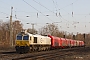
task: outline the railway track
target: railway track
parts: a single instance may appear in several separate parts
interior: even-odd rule
[[[54,60],[58,57],[61,58],[59,57],[63,58],[65,55],[69,55],[71,53],[66,54],[54,53],[48,53],[50,54],[39,55],[31,57],[31,56],[27,58],[26,59],[26,56],[24,60]],[[17,59],[16,58],[16,60],[17,60]]]
[[[60,57],[64,59],[65,57],[63,56],[70,56],[74,53],[71,53],[71,51],[78,50],[78,48],[74,48],[70,49],[66,49],[60,50],[62,49],[57,50],[47,51],[43,52],[39,52],[30,54],[27,54],[21,57],[14,58],[11,60],[55,60],[56,58],[60,58]],[[68,52],[68,53],[67,54],[67,52]]]
[[[14,52],[12,51],[12,52],[2,52],[2,53],[0,53],[0,58],[1,60],[58,60],[59,59],[65,60],[65,59],[67,56],[71,56],[74,55],[76,52],[80,52],[82,50],[82,52],[85,52],[86,51],[86,52],[89,52],[89,50],[90,48],[87,50],[87,48],[81,48],[79,47],[79,48],[72,48],[72,49],[57,49],[57,50],[50,50],[51,51],[31,52],[31,53],[26,53],[26,54],[19,54],[14,51]],[[83,49],[85,49],[84,51]],[[86,50],[87,50],[87,51]],[[74,52],[75,52],[75,53]]]

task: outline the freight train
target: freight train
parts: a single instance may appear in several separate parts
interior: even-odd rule
[[[84,45],[84,41],[75,40],[63,38],[53,36],[49,35],[44,36],[40,35],[34,35],[27,32],[22,32],[18,34],[17,34],[15,42],[15,46],[16,52],[21,53],[26,53],[32,51],[30,52],[35,51],[40,51],[54,49],[62,48],[66,48],[71,47],[69,48],[74,47],[83,47]]]

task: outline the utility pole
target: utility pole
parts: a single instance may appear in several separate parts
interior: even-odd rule
[[[34,23],[31,23],[32,27],[32,33],[34,33]]]
[[[11,7],[11,11],[10,20],[10,47],[14,46],[13,45],[13,38],[12,27],[12,11],[13,7]]]
[[[31,30],[33,35],[35,31],[34,28],[35,23],[28,23],[26,24],[31,24],[32,25],[32,29],[31,27],[32,30]]]

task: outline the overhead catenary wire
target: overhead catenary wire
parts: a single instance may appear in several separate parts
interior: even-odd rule
[[[56,15],[57,18],[59,14],[59,16],[61,16],[60,12],[58,13],[56,12],[56,13],[52,11],[40,3],[35,0],[33,0],[33,1],[43,7]],[[56,6],[55,5],[56,10],[57,10]],[[55,3],[54,0],[53,3]],[[48,14],[47,16],[49,16]],[[38,16],[38,15],[37,14],[37,16]]]
[[[57,16],[59,16],[57,15],[61,16],[60,11],[58,14],[56,11],[56,13],[52,11],[46,7],[42,5],[43,4],[36,2],[38,1],[32,0],[37,3],[48,10],[53,13]],[[57,12],[57,10],[54,0],[52,0],[55,6],[56,10]],[[62,18],[65,20],[67,19]]]
[[[40,3],[35,0],[32,0],[35,2],[46,9],[53,13],[57,16],[59,16],[57,15],[61,16],[59,11],[59,15],[56,11],[56,13],[52,11]],[[55,4],[54,0],[52,0],[54,4]],[[57,12],[57,9],[55,5],[56,10]],[[57,5],[57,4],[56,3],[56,5]]]
[[[41,4],[41,3],[36,2],[38,1],[32,0],[34,1],[42,6],[50,11],[54,13],[54,12],[49,9]],[[15,18],[18,19],[16,17],[17,15],[15,13]],[[41,12],[37,13],[37,18],[38,16],[38,14]],[[56,12],[56,17],[58,15]],[[60,12],[59,15],[61,15]],[[54,6],[56,7],[56,5]],[[55,0],[53,0],[53,1],[54,1]],[[55,5],[55,2],[54,3]],[[56,10],[57,10],[58,9],[56,9]],[[47,16],[47,18],[48,18],[48,17]],[[65,20],[66,20],[66,19],[65,18]]]
[[[62,20],[67,20],[68,23],[70,21],[64,18],[64,16],[61,14],[61,12],[60,12],[60,15],[62,15],[61,19],[62,18]],[[7,15],[7,14],[5,14],[5,12],[2,13],[1,11],[1,13]],[[39,12],[36,12],[36,15],[37,13],[39,14],[40,11]],[[81,14],[81,15],[84,15],[84,14]],[[37,17],[40,17],[37,15]],[[73,16],[73,18],[76,18]],[[61,11],[62,9],[60,9]],[[17,15],[16,16],[18,18]],[[74,2],[73,2],[74,5]],[[75,15],[75,14],[72,14]],[[55,2],[55,0],[54,1]],[[74,11],[72,10],[72,11]],[[10,15],[8,14],[8,15]],[[72,23],[74,23],[72,22]],[[77,1],[77,0],[76,1]],[[72,4],[71,5],[72,5]],[[56,6],[57,7],[57,6]],[[62,6],[63,7],[63,6]],[[46,7],[47,8],[47,7]],[[63,9],[64,9],[64,8]],[[50,10],[50,9],[49,9]],[[58,10],[57,10],[58,11]],[[16,11],[17,12],[17,11]],[[52,11],[53,12],[53,11]],[[77,14],[76,14],[77,15]],[[15,17],[15,16],[14,16]],[[64,19],[63,18],[64,18]]]
[[[63,17],[60,12],[60,9],[56,7],[57,4],[58,7],[57,1],[56,3],[54,2],[56,1],[52,0],[54,5],[55,5],[56,13],[56,16],[60,18],[61,20],[61,18],[66,21],[69,22],[67,19],[63,18]],[[59,9],[59,13],[58,11]],[[57,14],[57,12],[58,12],[58,13]]]
[[[25,0],[21,0],[31,7],[43,15],[48,19],[53,22],[50,18],[46,17],[46,15],[45,15],[41,12],[35,8],[27,2]]]
[[[16,13],[15,9],[13,9],[13,12],[15,12],[15,15],[11,17],[18,19]],[[2,1],[1,2],[11,7],[11,5]],[[6,15],[10,15],[9,16],[11,15],[4,12],[0,12]],[[5,7],[6,8],[2,7],[3,8],[9,10],[9,8]],[[5,18],[10,18],[8,16]],[[14,6],[14,8],[15,8],[15,7]]]
[[[57,8],[55,3],[54,0],[52,0],[55,8],[56,10],[56,14],[57,12]]]
[[[70,4],[65,6],[65,7],[60,8],[57,10],[61,10],[67,7],[72,5],[72,14],[71,12],[72,18],[74,14],[73,11],[73,4],[77,2],[79,0],[76,0]],[[62,17],[59,11],[59,17],[61,17],[62,19],[63,15]],[[51,1],[55,2],[53,0]],[[65,17],[64,20],[66,20]],[[57,5],[58,5],[58,4],[57,3]],[[69,14],[69,13],[68,12],[68,14]]]
[[[33,1],[35,2],[48,10],[53,13],[56,13],[52,11],[40,3],[34,0]]]
[[[13,12],[14,14],[15,12],[15,15],[11,17],[18,19],[16,12],[18,12],[14,9],[16,8],[14,6],[13,9],[14,7]],[[9,6],[12,6],[10,4],[3,2],[5,4]],[[7,7],[4,8],[9,10],[9,8],[5,8]],[[9,15],[9,14],[8,13],[8,15]],[[20,19],[20,18],[19,17],[19,19]]]
[[[17,15],[15,10],[15,8],[13,9],[13,13],[15,13],[15,15],[11,17],[18,19],[18,20],[23,20],[24,21],[22,18],[17,17]],[[4,12],[0,12],[1,13],[6,15],[9,15],[4,18],[9,18],[10,14],[8,14]],[[2,1],[1,2],[7,5],[6,6],[12,6],[9,4]],[[2,7],[3,9],[6,9],[9,10],[9,8],[6,7]],[[1,6],[0,6],[1,7]]]
[[[25,12],[25,11],[17,11],[15,10],[15,6],[13,11],[15,14],[14,16],[11,16],[17,19],[18,19],[16,12],[25,12],[25,13],[29,13],[29,12]],[[1,1],[2,3],[6,4],[7,6],[12,6],[10,4],[6,3],[5,2]],[[3,7],[2,8],[9,10],[9,8],[6,7],[5,8]],[[4,14],[6,14],[9,15],[10,14],[4,13],[4,12],[0,12]],[[21,19],[20,17],[19,19]],[[31,12],[30,12],[31,13]]]

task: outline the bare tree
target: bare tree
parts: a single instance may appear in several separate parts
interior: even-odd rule
[[[49,24],[45,26],[40,29],[39,32],[41,35],[45,35],[49,34],[55,36],[57,36],[59,32],[58,26],[57,26],[54,24]]]
[[[1,45],[0,46],[5,45],[7,45],[8,47],[9,43],[9,23],[7,22],[0,22],[0,39]]]
[[[12,26],[13,32],[13,44],[15,44],[16,34],[17,34],[22,31],[20,30],[23,30],[23,25],[24,24],[20,23],[21,22],[17,20],[13,22],[13,28]]]
[[[27,32],[31,33],[32,34],[37,34],[37,30],[36,29],[32,29],[30,28],[26,30],[28,31]]]
[[[9,22],[1,22],[0,20],[0,44],[1,48],[2,46],[6,47],[4,46],[9,46],[10,44],[10,26]],[[17,33],[21,31],[22,28],[23,30],[22,25],[19,21],[14,21],[13,24],[13,28],[12,26],[13,31],[12,35],[13,33],[13,41],[15,44],[16,34]]]

